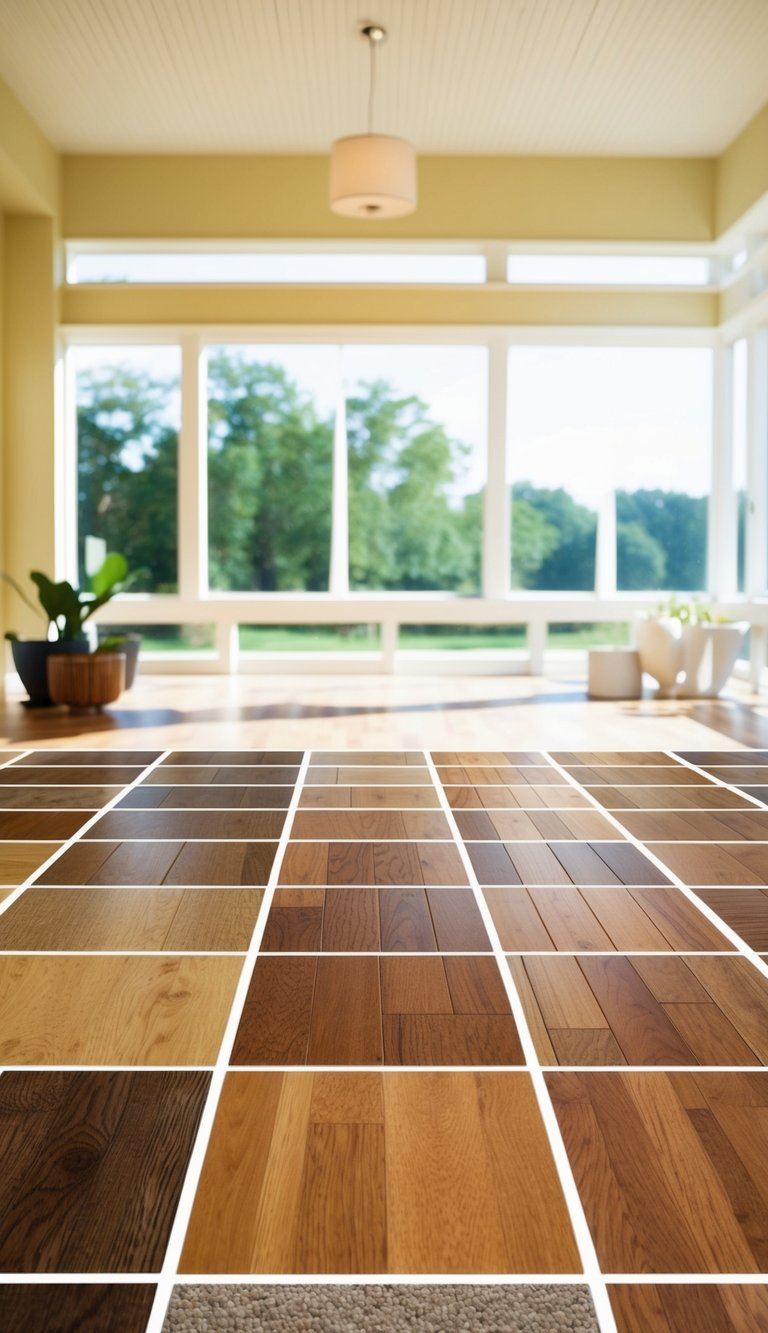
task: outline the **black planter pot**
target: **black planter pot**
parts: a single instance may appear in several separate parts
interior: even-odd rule
[[[47,676],[47,657],[52,654],[89,652],[89,644],[87,638],[83,637],[78,639],[53,641],[39,640],[12,640],[11,645],[14,664],[17,672],[29,695],[29,700],[24,702],[26,707],[38,707],[51,706],[53,702],[48,691]]]

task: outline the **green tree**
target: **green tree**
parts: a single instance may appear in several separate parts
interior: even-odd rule
[[[661,580],[655,584],[645,585],[665,590],[702,590],[706,585],[707,499],[683,493],[655,490],[617,491],[617,523],[622,524],[638,523],[656,543],[666,558]]]
[[[666,555],[659,543],[639,521],[617,522],[617,588],[622,591],[659,589],[665,586]]]
[[[537,508],[533,499],[512,498],[512,587],[517,588],[529,588],[537,586],[536,579],[542,566],[556,550],[560,541],[560,534],[553,524],[549,522],[542,511]]]
[[[522,504],[540,516],[546,526],[538,528],[536,538],[541,561],[534,565],[534,547],[528,554],[527,571],[517,570],[517,580],[524,586],[537,590],[572,591],[593,591],[595,583],[596,513],[580,504],[564,489],[538,489],[525,480],[513,487],[512,510],[513,532],[517,507]],[[530,515],[523,511],[523,524],[530,523]]]

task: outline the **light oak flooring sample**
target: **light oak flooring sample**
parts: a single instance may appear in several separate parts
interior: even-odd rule
[[[563,956],[509,958],[514,978],[519,979],[522,1001],[543,1063],[569,1065],[757,1066],[768,1063],[768,982],[747,959],[739,957],[685,956],[655,957],[573,957]]]
[[[247,885],[266,886],[278,843],[265,841],[251,842],[226,841],[218,842],[100,842],[83,840],[67,850],[38,880],[38,884],[55,885],[151,886],[164,884],[184,886]]]
[[[8,1273],[140,1273],[160,1270],[209,1082],[207,1072],[168,1071],[120,1072],[5,1072],[0,1079],[0,1271]],[[103,1312],[105,1323],[66,1321],[67,1299],[46,1323],[2,1323],[7,1330],[121,1329]]]
[[[291,841],[306,840],[377,839],[394,839],[398,840],[431,839],[453,841],[453,834],[445,816],[439,811],[388,810],[333,810],[329,811],[299,810],[295,815],[291,830]]]
[[[48,842],[0,842],[0,884],[17,886],[35,872],[63,844],[59,841]]]
[[[629,766],[670,766],[676,763],[675,757],[661,751],[590,751],[568,752],[552,751],[551,756],[554,761],[566,768],[576,767]]]
[[[281,885],[309,886],[334,885],[466,885],[468,881],[458,850],[454,842],[289,842],[281,867],[279,881]]]
[[[719,889],[698,889],[695,894],[741,937],[750,948],[760,952],[768,952],[768,889],[727,887]]]
[[[377,766],[356,765],[354,753],[351,753],[346,764],[338,766],[323,766],[313,763],[306,770],[305,783],[309,786],[317,785],[322,786],[402,786],[415,785],[433,787],[432,777],[427,767],[414,764],[399,766]]]
[[[592,809],[588,796],[573,787],[564,785],[552,786],[501,785],[487,786],[460,785],[456,786],[444,786],[445,795],[453,810],[555,810]]]
[[[35,888],[23,894],[0,918],[0,949],[24,951],[137,951],[150,950],[247,952],[263,897],[261,888]]]
[[[262,952],[407,952],[461,951],[491,952],[491,946],[472,890],[460,888],[427,889],[423,886],[353,887],[323,887],[278,888],[275,892],[261,945]]]
[[[496,961],[493,957],[258,957],[230,1061],[233,1065],[471,1065],[476,1066],[521,1065],[524,1061],[517,1030]]]
[[[760,1333],[768,1328],[768,1287],[764,1284],[698,1284],[685,1282],[677,1284],[608,1284],[608,1291],[617,1327],[617,1333],[689,1333],[693,1330],[704,1333]]]
[[[590,788],[590,795],[606,809],[617,812],[624,809],[645,810],[705,810],[739,809],[753,812],[757,807],[743,795],[718,786],[691,786],[673,787],[664,786],[606,786]]]
[[[173,956],[169,957],[124,957],[6,955],[0,958],[0,1063],[9,1065],[30,1064],[144,1064],[148,1065],[211,1064],[215,1063],[242,964],[240,957]]]
[[[483,891],[504,949],[512,952],[565,951],[650,951],[705,950],[732,951],[736,948],[680,891],[664,887],[630,888],[623,886],[592,888],[570,886],[487,887]]]
[[[437,809],[440,805],[439,795],[433,786],[384,786],[378,785],[364,786],[333,786],[315,785],[303,787],[299,799],[299,808],[317,810],[325,809],[384,810],[426,810]]]
[[[389,1072],[375,1073],[230,1073],[225,1081],[182,1256],[181,1271],[188,1273],[578,1273],[581,1267],[531,1082],[525,1073]]]
[[[766,1270],[768,1252],[768,1073],[557,1072],[545,1075],[603,1271],[613,1273],[758,1273]]]
[[[507,752],[493,751],[433,751],[430,756],[436,766],[468,766],[472,767],[524,766],[544,766],[547,762],[540,751],[511,751]]]
[[[374,751],[355,750],[327,751],[316,750],[311,753],[311,766],[330,766],[334,767],[351,765],[360,766],[415,766],[423,768],[425,764],[423,751],[384,750]]]
[[[692,842],[709,841],[724,843],[732,841],[768,841],[768,811],[754,808],[749,810],[709,812],[703,811],[649,812],[624,811],[620,814],[621,823],[635,837],[643,841],[672,840]]]

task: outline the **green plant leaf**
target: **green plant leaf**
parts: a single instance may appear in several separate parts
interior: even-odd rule
[[[69,639],[78,637],[82,633],[83,610],[78,594],[69,582],[65,581],[55,583],[40,571],[32,571],[30,576],[38,589],[40,601],[50,621],[57,626],[60,638]]]
[[[128,563],[123,555],[116,553],[108,553],[103,563],[99,569],[92,577],[90,583],[90,590],[94,595],[96,599],[103,598],[106,593],[111,594],[116,585],[124,581],[128,574]],[[99,601],[100,606],[104,601]]]

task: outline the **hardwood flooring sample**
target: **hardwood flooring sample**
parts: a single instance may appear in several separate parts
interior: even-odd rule
[[[538,786],[516,785],[481,786],[463,785],[453,786],[445,785],[444,790],[449,803],[453,809],[484,809],[491,810],[520,809],[524,810],[541,809],[572,809],[589,807],[590,803],[586,796],[571,786]]]
[[[100,818],[84,836],[84,840],[103,839],[122,841],[127,840],[183,839],[248,840],[276,839],[280,837],[286,816],[280,811],[254,811],[250,810],[222,811],[125,810],[108,812]]]
[[[18,886],[36,871],[63,843],[53,841],[51,842],[0,842],[0,885],[9,885]]]
[[[554,768],[545,765],[528,767],[506,766],[489,766],[483,767],[461,766],[441,766],[437,768],[438,777],[444,786],[502,786],[529,785],[533,786],[568,785],[566,779]]]
[[[490,944],[471,890],[460,888],[427,889],[423,886],[393,886],[379,887],[280,888],[276,890],[262,942],[262,952],[353,952],[418,953],[441,951],[460,952],[471,951],[490,952]]]
[[[453,841],[452,834],[445,817],[442,813],[387,810],[308,811],[300,809],[295,816],[291,831],[291,840],[388,839],[437,839]]]
[[[375,888],[360,888],[328,887],[325,892],[322,916],[321,940],[317,950],[343,952],[378,951],[381,946],[379,907],[379,891]]]
[[[209,1083],[207,1072],[140,1071],[132,1072],[10,1072],[0,1077],[0,1270],[10,1273],[100,1272],[158,1272],[161,1266]],[[68,1288],[76,1301],[93,1288]],[[111,1324],[90,1322],[69,1327],[112,1328]],[[126,1293],[126,1309],[133,1298]]]
[[[490,942],[473,893],[468,889],[446,889],[427,888],[427,897],[439,952],[490,952]]]
[[[120,793],[121,786],[63,786],[43,786],[37,787],[0,785],[0,810],[74,810],[92,812],[101,808]]]
[[[743,749],[734,751],[694,751],[676,752],[681,758],[699,766],[708,767],[712,765],[732,767],[747,764],[764,766],[768,765],[768,751],[762,750]]]
[[[589,787],[606,785],[616,787],[645,785],[658,786],[707,786],[707,778],[681,765],[675,765],[670,761],[666,766],[636,765],[600,767],[591,766],[571,769],[572,775],[582,786]]]
[[[378,889],[381,941],[381,950],[391,952],[429,952],[450,947],[447,941],[451,934],[450,928],[441,926],[438,940],[427,893],[423,887],[392,887]],[[446,894],[460,894],[472,897],[471,890],[444,890]],[[456,939],[460,932],[454,929],[451,937]],[[490,944],[486,937],[485,948],[490,949]],[[467,944],[461,947],[475,947]]]
[[[564,752],[552,751],[552,759],[566,768],[586,766],[668,766],[676,761],[663,751],[598,751]]]
[[[692,1328],[704,1333],[742,1333],[768,1329],[768,1285],[706,1284],[685,1283],[676,1284],[608,1284],[608,1291],[617,1327],[617,1333],[688,1333]]]
[[[659,786],[592,787],[589,793],[608,810],[618,811],[624,809],[647,810],[711,810],[732,809],[755,810],[754,804],[738,793],[720,786],[693,786],[677,787],[671,792],[669,787]]]
[[[768,841],[768,810],[749,810],[710,812],[701,811],[671,812],[627,812],[622,814],[621,821],[634,836],[645,841],[667,840],[728,842],[732,840]]]
[[[38,879],[37,884],[56,885],[150,886],[163,884],[184,886],[247,885],[266,886],[278,843],[265,841],[255,842],[100,842],[83,840],[69,849]]]
[[[503,948],[514,952],[563,951],[629,951],[704,950],[733,951],[734,947],[679,891],[658,888],[634,889],[623,887],[597,888],[565,886],[523,888],[487,887],[484,893],[496,925]]]
[[[424,768],[424,752],[414,750],[410,751],[395,750],[389,751],[322,751],[316,750],[311,753],[312,766],[331,766],[335,767],[352,765],[361,766],[394,766],[413,765]]]
[[[733,786],[742,787],[752,784],[764,784],[768,775],[768,771],[763,763],[757,764],[751,762],[738,766],[707,766],[707,771],[714,777]]]
[[[738,846],[730,845],[726,847],[711,843],[685,844],[684,843],[648,843],[650,848],[684,884],[691,886],[703,886],[732,885],[742,887],[750,885],[765,885],[768,881],[768,848],[755,844],[745,845],[743,853]],[[745,863],[744,855],[748,852],[754,853],[751,866]]]
[[[0,957],[0,1063],[8,1065],[31,1064],[133,1064],[152,1065],[213,1064],[217,1056],[242,964],[240,957],[161,956],[8,956]]]
[[[458,752],[432,751],[431,758],[436,766],[447,765],[494,767],[511,765],[520,766],[543,766],[546,762],[542,753],[534,751],[512,751],[508,752],[490,751],[466,751]]]
[[[95,768],[91,764],[67,767],[48,764],[44,766],[30,767],[16,765],[6,768],[0,768],[0,785],[11,785],[46,786],[59,785],[63,787],[70,785],[79,788],[92,785],[98,788],[109,785],[121,787],[130,784],[140,777],[144,767],[129,767],[120,765],[102,766]]]
[[[521,996],[532,1031],[546,1032],[546,1040],[536,1043],[540,1058],[547,1064],[554,1048],[563,1064],[588,1064],[677,1065],[690,1068],[697,1065],[758,1066],[768,1062],[768,983],[747,960],[737,957],[681,956],[633,958],[602,956],[573,958],[561,957],[525,957],[520,961],[530,984]],[[609,1029],[613,1039],[606,1059],[597,1059],[587,1042],[580,1052],[574,1040],[563,1046],[562,1032],[591,1033],[600,1028]]]
[[[220,785],[240,787],[249,786],[294,786],[298,775],[298,767],[282,766],[202,766],[162,765],[148,773],[143,785],[179,786],[184,785]]]
[[[673,892],[665,888],[636,888],[628,890],[675,949],[695,951],[702,950],[732,951],[735,947],[681,892]]]
[[[431,776],[426,766],[420,767],[415,765],[395,766],[358,766],[348,763],[339,767],[310,765],[306,771],[305,785],[364,787],[401,786],[421,785],[434,789]]]
[[[36,811],[13,811],[0,813],[0,840],[24,840],[28,839],[64,842],[74,835],[91,816],[89,812],[79,813],[75,812],[34,810]]]
[[[326,889],[295,890],[278,888],[275,892],[262,939],[261,952],[303,951],[318,952],[322,946],[323,912]],[[292,896],[298,893],[315,895],[308,901],[297,900]]]
[[[494,958],[345,957],[287,958],[262,956],[257,959],[231,1061],[235,1065],[300,1065],[305,1063],[322,1065],[431,1064],[511,1065],[524,1063],[516,1027]]]
[[[108,1285],[97,1283],[65,1284],[59,1283],[13,1284],[0,1282],[0,1327],[16,1330],[44,1330],[48,1333],[71,1333],[75,1329],[80,1333],[145,1333],[156,1291],[155,1285],[125,1283]]]
[[[36,750],[16,762],[18,767],[35,767],[44,766],[57,767],[82,766],[98,769],[120,766],[133,766],[141,770],[153,763],[160,757],[161,751],[98,750],[76,749],[69,750],[58,749],[54,750]]]
[[[423,1273],[578,1272],[580,1263],[530,1080],[523,1073],[406,1073],[334,1074],[240,1072],[227,1075],[182,1256],[181,1272],[259,1273]]]
[[[465,885],[468,881],[455,843],[427,842],[357,842],[314,843],[306,842],[289,843],[281,868],[280,885],[369,885],[425,884]]]
[[[437,809],[441,803],[434,787],[418,786],[391,787],[387,786],[310,786],[302,788],[299,800],[299,809],[409,809]]]
[[[117,803],[116,810],[145,809],[209,810],[214,809],[288,809],[293,793],[293,786],[184,786],[148,785],[144,784],[131,791]]]
[[[749,947],[761,952],[768,951],[768,890],[757,888],[746,889],[734,888],[718,889],[697,889],[697,896],[720,916],[724,922],[737,932]]]
[[[618,1273],[756,1273],[765,1269],[768,1214],[768,1120],[768,1074],[707,1073],[680,1075],[645,1072],[551,1073],[546,1078],[603,1271]]]
[[[284,766],[299,767],[303,758],[303,751],[278,751],[244,750],[212,751],[174,751],[163,760],[160,767],[172,765],[211,766]]]

